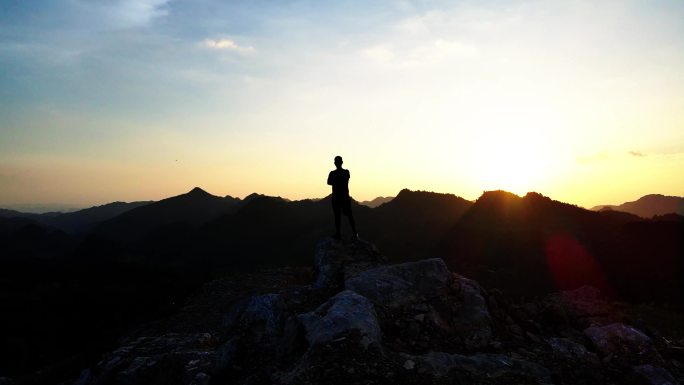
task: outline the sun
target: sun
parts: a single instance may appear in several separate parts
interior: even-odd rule
[[[473,162],[471,169],[483,190],[505,190],[522,196],[529,191],[540,191],[552,175],[555,159],[544,139],[529,132],[518,132],[500,133],[486,137],[482,136],[474,142],[472,158]]]

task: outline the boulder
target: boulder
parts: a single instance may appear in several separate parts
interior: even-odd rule
[[[612,323],[616,321],[615,313],[605,298],[604,298],[599,289],[589,286],[584,286],[577,289],[552,294],[546,297],[543,302],[543,311],[548,319],[552,322],[564,321],[579,325],[583,328],[594,326],[601,326]]]
[[[355,240],[351,242],[346,242],[330,238],[326,238],[319,242],[316,248],[314,259],[315,279],[313,284],[314,288],[335,290],[341,288],[345,280],[356,275],[365,270],[376,267],[385,262],[386,258],[380,254],[373,244],[362,240]]]
[[[642,385],[677,385],[679,383],[666,369],[648,364],[633,367],[632,370],[637,384]]]
[[[588,363],[596,365],[600,362],[596,354],[588,351],[585,346],[575,342],[567,338],[557,338],[553,337],[546,340],[546,341],[552,352],[552,358],[556,361],[572,361],[582,363]]]
[[[615,358],[625,363],[637,364],[660,363],[663,361],[660,355],[653,345],[651,339],[646,335],[640,331],[632,327],[619,323],[615,323],[604,326],[598,326],[590,327],[584,330],[585,335],[602,357],[610,359]]]
[[[415,363],[419,372],[430,374],[435,377],[444,377],[452,374],[461,379],[466,378],[475,381],[482,380],[493,381],[504,383],[508,381],[512,383],[525,383],[546,384],[551,382],[550,373],[546,368],[534,363],[500,354],[477,354],[469,356],[439,352],[431,352],[424,355],[414,356],[403,354],[402,356],[405,361]]]
[[[451,277],[451,273],[442,259],[435,258],[413,262],[379,267],[365,271],[356,276],[345,281],[345,289],[354,291],[368,298],[376,304],[387,306],[398,306],[410,303],[423,302],[445,293]]]
[[[253,335],[253,343],[261,345],[273,345],[278,336],[282,333],[283,324],[286,318],[285,313],[286,306],[279,294],[267,294],[263,295],[255,296],[249,299],[240,317],[239,324],[240,329]]]
[[[379,309],[383,323],[389,330],[398,345],[409,345],[421,349],[426,340],[443,340],[446,336],[452,342],[458,339],[460,345],[468,349],[472,349],[488,345],[492,338],[491,319],[482,290],[476,282],[451,273],[443,260],[434,258],[420,261],[380,267],[366,271],[346,281],[345,288],[358,293],[371,300]],[[426,320],[440,331],[436,334],[421,327]]]
[[[238,343],[239,342],[237,337],[233,337],[227,341],[217,348],[215,355],[215,372],[224,372],[231,369],[237,355]]]
[[[473,348],[484,347],[490,343],[492,336],[492,321],[489,312],[488,307],[483,295],[483,291],[480,287],[477,282],[457,275],[452,284],[456,291],[456,302],[458,306],[452,313],[450,321],[453,330],[463,336],[463,340],[467,348]]]
[[[306,332],[306,338],[311,346],[323,345],[350,333],[357,333],[360,337],[360,343],[364,348],[373,347],[380,347],[381,337],[381,332],[373,305],[368,299],[352,291],[346,290],[339,293],[312,312],[303,314],[298,317],[303,325]]]

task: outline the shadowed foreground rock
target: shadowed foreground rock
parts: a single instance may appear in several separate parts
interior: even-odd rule
[[[381,333],[372,303],[366,298],[351,291],[345,290],[332,298],[313,312],[300,315],[299,319],[305,327],[308,344],[313,347],[326,344],[337,338],[353,331],[358,333],[361,337],[361,347],[366,348],[373,346],[380,347]]]
[[[198,330],[194,333],[165,333],[133,339],[108,355],[95,367],[85,370],[72,384],[238,384],[242,385],[275,384],[572,384],[676,384],[683,378],[682,363],[668,353],[667,341],[655,344],[647,334],[621,322],[597,289],[587,287],[555,294],[520,304],[511,303],[500,291],[486,292],[476,282],[449,271],[441,259],[436,258],[394,265],[385,265],[385,258],[367,241],[344,242],[326,238],[317,245],[313,273],[309,283],[285,285],[270,292],[261,292],[234,300],[225,313],[219,330]]]

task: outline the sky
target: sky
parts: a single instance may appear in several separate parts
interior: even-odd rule
[[[484,191],[501,189],[520,194],[532,191],[585,207],[630,201],[649,193],[684,196],[684,2],[679,0],[627,1],[380,1],[100,0],[1,0],[0,5],[0,208],[21,204],[66,204],[82,207],[114,201],[154,200],[181,194],[198,185],[213,194],[243,197],[253,192],[296,199],[322,197],[330,193],[325,181],[335,155],[341,155],[351,173],[350,192],[357,201],[395,195],[403,188],[451,193],[474,200]]]

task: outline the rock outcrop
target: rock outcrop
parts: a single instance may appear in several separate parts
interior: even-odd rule
[[[314,260],[315,277],[312,287],[319,289],[328,289],[333,290],[341,288],[346,280],[368,269],[379,266],[387,261],[386,257],[379,253],[373,244],[362,240],[357,240],[350,243],[345,243],[332,238],[326,238],[317,244]]]
[[[677,384],[684,374],[681,363],[669,353],[667,342],[654,343],[646,333],[623,323],[597,289],[586,287],[520,303],[513,303],[497,290],[486,291],[476,282],[449,271],[445,263],[439,258],[389,265],[372,244],[362,241],[345,242],[325,238],[317,245],[313,278],[309,284],[288,286],[236,300],[224,315],[221,330],[212,334],[200,330],[195,334],[166,334],[133,339],[108,355],[95,367],[85,370],[73,384],[250,384],[510,384]]]
[[[619,323],[615,323],[605,326],[595,326],[587,328],[584,332],[598,353],[603,357],[607,359],[616,359],[621,362],[634,364],[661,363],[663,360],[659,353],[655,348],[650,338],[642,332],[632,327]]]
[[[74,385],[97,384],[114,384],[141,385],[153,383],[167,383],[201,385],[208,384],[215,365],[216,347],[216,341],[209,333],[198,334],[172,334],[155,337],[143,337],[135,339],[107,355],[103,359],[95,368],[84,370],[76,381]]]
[[[381,339],[381,332],[372,303],[367,298],[348,290],[341,292],[312,312],[300,315],[299,319],[302,323],[306,331],[306,337],[310,346],[314,347],[327,344],[336,339],[344,337],[349,334],[356,333],[360,338],[360,344],[363,348],[380,347]]]

